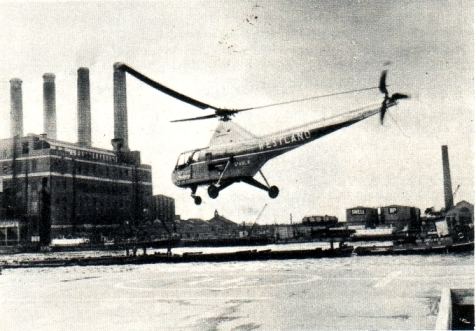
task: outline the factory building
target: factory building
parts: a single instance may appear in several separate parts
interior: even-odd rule
[[[152,195],[151,167],[141,163],[140,152],[129,150],[127,143],[127,110],[125,102],[125,81],[120,81],[120,93],[115,91],[115,110],[114,124],[121,129],[115,131],[112,150],[93,147],[91,143],[91,125],[89,79],[89,70],[81,67],[78,71],[78,143],[73,143],[56,140],[55,76],[51,74],[44,74],[43,92],[44,98],[43,108],[45,133],[40,135],[35,134],[23,135],[23,118],[21,80],[15,79],[10,80],[11,112],[11,138],[0,140],[0,186],[1,198],[0,219],[6,224],[14,225],[20,222],[26,230],[21,230],[22,226],[18,226],[19,231],[25,236],[24,240],[29,241],[35,238],[48,245],[51,237],[94,232],[107,235],[111,230],[127,221],[133,224],[142,221]],[[0,242],[2,234],[12,230],[0,232]],[[116,73],[114,76],[116,89]]]
[[[240,226],[234,222],[221,215],[215,210],[214,216],[208,220],[195,219],[179,220],[175,223],[177,231],[182,239],[209,239],[213,240],[222,239],[233,239],[239,237],[239,232]]]
[[[295,226],[291,224],[281,224],[279,225],[275,225],[274,228],[274,239],[279,241],[283,241],[290,240],[296,238],[298,234]]]
[[[155,195],[151,197],[151,200],[149,208],[150,217],[155,220],[156,219],[169,223],[173,223],[175,219],[175,200],[171,197],[159,194],[160,195]]]
[[[474,240],[474,205],[464,200],[459,202],[446,212],[445,218],[449,234],[458,239],[459,240]]]
[[[449,210],[446,214],[446,220],[461,225],[474,223],[474,205],[464,200],[459,202]]]
[[[369,207],[358,206],[356,207],[350,208],[346,210],[346,220],[347,224],[346,224],[349,228],[356,227],[365,227],[369,228],[374,227],[379,224],[378,209]]]
[[[303,217],[302,222],[303,225],[310,226],[317,226],[332,227],[337,226],[338,220],[339,219],[335,216],[323,215],[325,216],[316,215],[314,216],[307,216]]]

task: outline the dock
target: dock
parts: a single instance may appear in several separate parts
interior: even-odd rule
[[[442,290],[435,330],[474,330],[475,323],[474,322],[474,289],[453,289],[445,288]]]

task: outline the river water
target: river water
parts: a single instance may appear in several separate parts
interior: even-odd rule
[[[79,267],[4,270],[0,278],[0,330],[239,330],[378,330],[428,330],[434,328],[441,289],[445,287],[456,288],[474,288],[473,253],[454,255],[354,257],[346,258],[215,263],[161,264],[135,266]],[[317,244],[300,244],[302,245],[270,247],[274,249],[313,248]],[[23,259],[32,257],[15,255],[1,260]],[[182,251],[215,251],[220,249],[186,249]]]

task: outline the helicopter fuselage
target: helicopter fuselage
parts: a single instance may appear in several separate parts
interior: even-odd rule
[[[273,158],[333,132],[361,121],[380,112],[379,104],[352,111],[348,114],[313,122],[260,137],[241,139],[233,134],[233,127],[237,124],[232,124],[231,129],[227,129],[230,139],[221,144],[212,144],[207,147],[182,153],[172,174],[173,183],[177,186],[183,188],[191,188],[194,195],[197,186],[210,185],[218,189],[217,192],[234,183],[242,181],[265,190],[270,187],[263,175],[266,185],[262,184],[253,179],[267,161]],[[388,107],[397,104],[393,101]],[[228,123],[223,121],[218,126]]]

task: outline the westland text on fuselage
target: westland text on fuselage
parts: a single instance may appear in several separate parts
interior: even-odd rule
[[[259,149],[261,150],[270,149],[287,145],[299,142],[303,142],[307,140],[311,139],[311,135],[310,131],[302,131],[304,132],[294,133],[278,138],[276,138],[265,141],[259,143]]]

